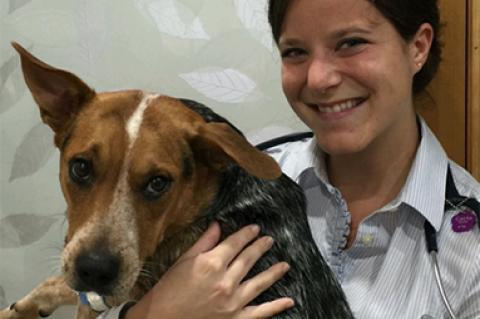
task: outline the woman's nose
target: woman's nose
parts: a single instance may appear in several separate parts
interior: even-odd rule
[[[311,91],[325,92],[332,88],[338,86],[341,82],[342,78],[337,66],[331,59],[323,58],[316,58],[311,61],[308,69],[307,78],[307,86]]]

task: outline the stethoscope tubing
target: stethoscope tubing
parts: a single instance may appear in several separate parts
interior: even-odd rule
[[[433,249],[430,253],[430,254],[433,264],[436,281],[437,286],[442,298],[444,304],[451,318],[451,319],[455,319],[457,318],[453,311],[444,289],[443,283],[438,264],[437,257],[437,252]]]

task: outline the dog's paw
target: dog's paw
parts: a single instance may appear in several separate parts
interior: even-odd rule
[[[78,300],[78,295],[66,285],[65,280],[60,276],[49,278],[38,286],[27,295],[9,307],[0,311],[0,319],[31,319],[44,318],[50,316],[59,306],[66,305],[76,305]]]
[[[16,302],[11,305],[7,308],[0,310],[0,319],[36,319],[40,317],[43,318],[50,316],[51,312],[40,308],[36,305],[26,302]]]
[[[18,313],[17,312],[15,308],[16,302],[8,307],[0,310],[0,319],[14,319],[21,318],[20,314]]]

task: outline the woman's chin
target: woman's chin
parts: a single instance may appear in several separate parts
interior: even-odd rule
[[[352,155],[360,153],[366,148],[366,145],[357,140],[346,139],[337,139],[339,138],[329,140],[321,139],[317,139],[318,145],[322,151],[330,156],[339,156]]]

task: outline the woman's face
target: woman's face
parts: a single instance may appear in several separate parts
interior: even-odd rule
[[[391,23],[367,0],[296,0],[291,2],[283,22],[279,43],[279,47],[282,58],[282,82],[284,93],[296,113],[314,132],[321,148],[330,155],[352,154],[366,150],[374,143],[382,141],[390,145],[404,138],[405,130],[415,129],[415,115],[412,103],[412,82],[414,74],[419,70],[426,57],[416,38],[408,42],[402,39]]]

